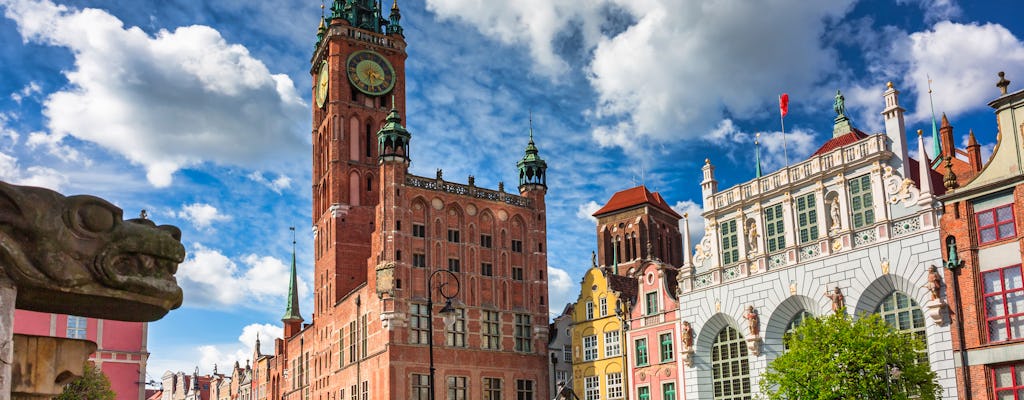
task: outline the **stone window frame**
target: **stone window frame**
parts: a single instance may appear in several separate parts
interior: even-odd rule
[[[658,298],[659,292],[657,291],[646,292],[644,297],[645,309],[645,315],[649,316],[658,314],[660,310]]]
[[[645,385],[641,386],[637,386],[637,396],[639,400],[650,400],[651,397],[649,385]]]
[[[607,298],[603,296],[599,298],[599,313],[600,317],[604,317],[608,315],[608,305]]]
[[[514,333],[515,351],[528,353],[533,351],[532,348],[532,315],[516,313],[515,316],[515,326]]]
[[[409,342],[412,344],[427,344],[428,342],[430,333],[428,328],[429,320],[429,310],[425,303],[410,303],[410,318],[409,322],[410,332],[410,338]]]
[[[720,330],[711,346],[712,384],[713,398],[728,400],[749,398],[752,393],[752,386],[750,380],[750,370],[747,344],[739,331],[731,326],[726,326]],[[731,392],[735,382],[739,382],[740,393]],[[732,371],[732,367],[738,367],[738,371]],[[726,388],[731,391],[727,395]],[[725,376],[723,372],[729,372]]]
[[[589,300],[585,303],[585,314],[586,320],[590,320],[594,319],[594,309],[593,302]]]
[[[502,379],[497,377],[482,377],[482,391],[484,400],[500,400],[502,397]]]
[[[1010,314],[1011,305],[1007,301],[1016,296],[1019,302],[1024,293],[1024,286],[1007,288],[1008,284],[1012,284],[1014,280],[1021,282],[1024,271],[1021,264],[1014,265],[993,270],[985,271],[981,273],[985,314],[986,338],[990,343],[1018,340],[1024,338],[1024,334],[1019,333],[1015,337],[1012,322],[1017,321],[1024,321],[1024,312]],[[999,300],[991,304],[994,306],[998,304],[1002,304],[1001,315],[989,316],[989,303],[993,300]],[[993,326],[1001,321],[1003,327],[998,329],[1004,332],[1003,337],[993,338]],[[991,283],[999,283],[999,290],[995,290],[988,280],[989,276],[997,276],[998,280]],[[1008,276],[1008,272],[1017,274]]]
[[[468,377],[459,375],[450,375],[445,378],[446,386],[446,399],[451,400],[460,400],[468,398]]]
[[[767,247],[767,253],[773,253],[785,249],[786,245],[785,226],[783,214],[783,205],[780,203],[764,208],[764,218],[765,236]]]
[[[855,178],[851,178],[848,182],[848,192],[851,209],[851,224],[854,229],[859,229],[871,225],[876,221],[874,211],[874,204],[871,177],[870,173]]]
[[[920,307],[915,300],[902,291],[897,290],[892,292],[882,300],[876,308],[875,313],[879,314],[886,323],[896,331],[914,336],[919,340],[926,345],[924,350],[918,353],[918,363],[926,363],[928,358],[927,349],[927,326],[924,315]]]
[[[495,310],[483,310],[481,317],[481,336],[482,334],[481,348],[488,350],[501,350],[501,323],[500,312]]]

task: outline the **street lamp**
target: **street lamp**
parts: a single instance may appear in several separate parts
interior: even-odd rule
[[[433,302],[432,297],[434,290],[437,290],[445,300],[445,306],[438,312],[442,317],[445,327],[450,327],[456,322],[456,311],[452,304],[452,298],[458,295],[460,288],[460,284],[456,275],[451,271],[444,269],[439,269],[430,274],[428,278],[427,304],[428,312],[428,338],[429,360],[429,400],[435,400],[435,370],[434,361]],[[433,278],[440,273],[448,274],[445,280],[441,282],[435,287],[433,283]],[[446,288],[455,289],[446,292]]]
[[[892,397],[892,386],[891,386],[894,382],[898,382],[902,372],[898,365],[894,364],[887,364],[887,372],[886,383],[888,398],[891,399]]]

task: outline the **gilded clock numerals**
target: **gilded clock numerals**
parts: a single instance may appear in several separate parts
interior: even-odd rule
[[[349,80],[359,91],[372,96],[379,96],[387,93],[393,88],[395,81],[395,77],[394,70],[390,63],[382,56],[374,51],[364,50],[352,54],[348,59],[346,63],[346,69]]]

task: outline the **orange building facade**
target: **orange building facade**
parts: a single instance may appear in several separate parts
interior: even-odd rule
[[[284,338],[275,341],[275,354],[261,361],[267,372],[253,379],[266,381],[267,391],[258,395],[273,399],[428,399],[428,335],[433,335],[437,398],[549,398],[546,348],[548,323],[545,202],[546,168],[531,137],[519,167],[518,193],[476,187],[472,175],[466,184],[445,181],[440,168],[433,178],[408,174],[412,136],[402,125],[405,103],[405,44],[397,5],[392,6],[388,20],[374,1],[334,1],[319,30],[317,47],[312,59],[313,90],[312,131],[313,152],[314,312],[308,322],[299,314],[294,274],[284,324]],[[454,280],[448,274],[436,274],[433,282],[434,330],[428,330],[428,277],[440,268],[452,272],[460,289],[453,299],[457,317],[453,325],[445,326],[437,314],[444,299],[436,287],[445,282],[444,295],[453,295]]]

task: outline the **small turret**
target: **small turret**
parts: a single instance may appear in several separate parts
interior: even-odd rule
[[[386,162],[401,161],[407,164],[410,162],[409,153],[409,143],[412,136],[401,123],[401,117],[396,109],[392,108],[385,122],[377,133],[379,161],[378,162],[382,164]],[[391,103],[394,104],[394,98]]]
[[[523,157],[517,164],[519,172],[519,189],[521,193],[536,189],[541,189],[546,191],[546,172],[547,166],[545,161],[539,157],[537,148],[534,142],[531,116],[530,123],[530,138]]]
[[[886,91],[883,94],[885,103],[885,107],[882,112],[885,123],[885,132],[887,137],[892,143],[891,147],[895,157],[890,163],[905,177],[909,177],[908,148],[904,116],[905,109],[900,106],[898,96],[900,92],[895,89],[892,82],[888,82]]]
[[[710,159],[705,159],[705,164],[702,168],[703,175],[703,179],[701,183],[703,204],[704,210],[710,210],[714,208],[713,200],[713,196],[718,190],[717,181],[714,177],[714,166],[710,163]]]
[[[395,34],[399,35],[404,36],[403,29],[400,25],[400,21],[401,17],[399,8],[396,0],[394,0],[391,10],[389,18],[389,23],[387,27],[387,34]]]

